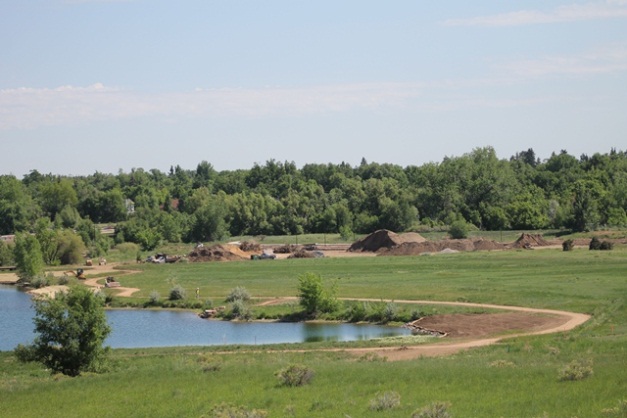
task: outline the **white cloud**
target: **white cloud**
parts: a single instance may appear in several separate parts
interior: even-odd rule
[[[443,24],[447,26],[515,26],[579,21],[615,18],[627,18],[627,1],[621,0],[610,0],[605,2],[601,2],[584,4],[576,4],[561,6],[549,12],[534,10],[524,10],[513,12],[487,16],[481,16],[469,18],[451,19],[444,21]]]
[[[504,66],[508,72],[518,76],[529,77],[537,77],[555,75],[586,75],[603,74],[627,71],[627,45],[616,45],[576,55],[564,56],[555,56],[538,59],[523,60],[511,63]]]
[[[616,44],[575,55],[550,56],[538,59],[520,60],[499,65],[501,72],[497,77],[489,78],[442,80],[425,83],[372,83],[294,87],[199,89],[186,92],[148,93],[105,86],[99,83],[84,87],[68,86],[47,89],[23,88],[0,90],[0,130],[29,129],[48,126],[72,126],[100,121],[109,121],[153,117],[175,122],[190,118],[232,117],[255,118],[293,116],[346,112],[356,110],[405,109],[443,111],[465,107],[501,107],[524,106],[560,100],[559,97],[491,96],[486,94],[491,87],[508,87],[539,78],[559,75],[594,76],[627,71],[627,44]]]
[[[63,86],[52,89],[23,88],[0,90],[0,130],[33,128],[42,126],[71,125],[96,121],[135,118],[145,116],[158,116],[171,119],[220,116],[257,117],[295,115],[347,111],[358,108],[380,108],[402,105],[405,101],[420,95],[422,86],[418,84],[382,83],[320,86],[291,88],[233,89],[197,89],[191,92],[177,93],[149,94],[108,87],[99,83],[86,87]]]

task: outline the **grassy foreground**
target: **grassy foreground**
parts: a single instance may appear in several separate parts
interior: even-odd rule
[[[119,277],[125,286],[142,288],[136,300],[146,300],[152,290],[166,296],[174,281],[187,289],[189,296],[199,286],[202,298],[211,298],[217,305],[236,286],[245,286],[254,297],[295,296],[298,274],[314,271],[325,278],[339,278],[339,296],[390,299],[439,300],[480,302],[568,310],[593,314],[592,320],[569,333],[511,339],[495,346],[478,349],[443,358],[426,358],[401,362],[386,362],[379,358],[357,358],[342,352],[253,352],[240,349],[226,355],[216,348],[186,348],[113,350],[111,372],[71,378],[51,376],[36,365],[18,364],[9,352],[0,353],[0,415],[5,416],[197,417],[210,415],[213,406],[224,403],[267,412],[269,417],[410,417],[415,410],[436,401],[449,402],[448,410],[454,417],[572,417],[625,416],[614,410],[627,395],[627,308],[624,301],[627,294],[627,249],[619,248],[609,252],[547,250],[467,253],[411,257],[378,257],[165,265],[141,265],[141,273]],[[309,385],[294,388],[279,385],[274,373],[293,363],[304,364],[316,373]],[[400,406],[382,412],[370,409],[370,404],[377,395],[390,390],[400,395]],[[591,376],[577,381],[560,381],[560,372],[574,361],[587,365],[593,372]],[[436,308],[423,304],[422,311]]]

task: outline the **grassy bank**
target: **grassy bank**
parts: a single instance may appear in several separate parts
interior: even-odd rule
[[[469,301],[578,311],[593,314],[591,321],[568,333],[507,340],[499,345],[478,349],[443,358],[428,358],[399,362],[384,362],[381,358],[355,357],[342,352],[247,352],[221,353],[219,348],[188,348],[113,350],[110,373],[70,378],[51,376],[34,364],[18,364],[9,353],[0,353],[0,400],[3,416],[69,416],[140,417],[207,416],[215,405],[225,403],[268,412],[269,417],[368,417],[381,416],[410,417],[413,411],[434,401],[450,402],[449,412],[457,417],[590,417],[603,416],[602,410],[617,407],[627,394],[624,372],[627,366],[626,248],[606,252],[545,250],[448,254],[430,256],[281,260],[275,261],[133,266],[142,272],[119,277],[125,286],[142,288],[136,300],[146,300],[153,290],[165,296],[174,282],[184,287],[192,298],[196,287],[201,287],[201,297],[220,303],[235,286],[244,286],[256,297],[295,296],[298,274],[314,272],[328,279],[339,278],[339,297],[394,299]],[[279,385],[274,373],[292,363],[304,364],[316,373],[308,386],[292,388]],[[371,400],[387,390],[400,394],[400,406],[382,413],[370,409]],[[582,380],[560,381],[560,372],[575,361],[590,368],[592,375]],[[438,309],[426,304],[422,309]]]

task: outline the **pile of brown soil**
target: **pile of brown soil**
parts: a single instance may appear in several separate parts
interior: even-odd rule
[[[247,254],[236,246],[230,245],[215,245],[211,247],[197,248],[188,255],[189,262],[223,261],[245,260],[249,258],[248,254]]]
[[[352,244],[348,250],[351,252],[376,252],[382,249],[389,249],[405,243],[417,243],[426,242],[425,238],[416,233],[397,234],[388,230],[383,229],[377,231],[358,241]]]
[[[402,255],[416,255],[424,253],[450,252],[465,251],[476,251],[501,250],[505,248],[505,245],[496,241],[480,239],[475,240],[465,239],[457,240],[426,241],[418,243],[414,242],[408,242],[389,249],[382,249],[377,252],[381,255],[391,255],[395,256]]]
[[[245,252],[261,252],[261,245],[253,241],[245,241],[240,244],[239,249],[240,249]]]
[[[293,253],[299,250],[299,246],[292,244],[286,244],[281,246],[274,248],[274,253],[279,254],[288,254]]]
[[[301,249],[295,251],[290,254],[288,258],[290,259],[295,258],[315,258],[315,254],[312,252],[301,248]]]
[[[524,233],[511,245],[515,248],[531,248],[535,247],[548,246],[552,244],[544,239],[541,234],[532,234]]]

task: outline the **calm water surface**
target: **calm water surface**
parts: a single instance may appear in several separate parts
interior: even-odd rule
[[[245,345],[329,341],[349,341],[362,340],[399,335],[410,335],[410,331],[402,328],[371,325],[341,324],[269,323],[237,323],[201,319],[193,312],[138,310],[115,310],[106,312],[112,331],[105,344],[115,348],[163,347],[172,346],[241,344]],[[0,286],[0,351],[12,350],[20,343],[24,344],[32,341],[34,337],[32,319],[34,314],[30,296],[12,286]]]

